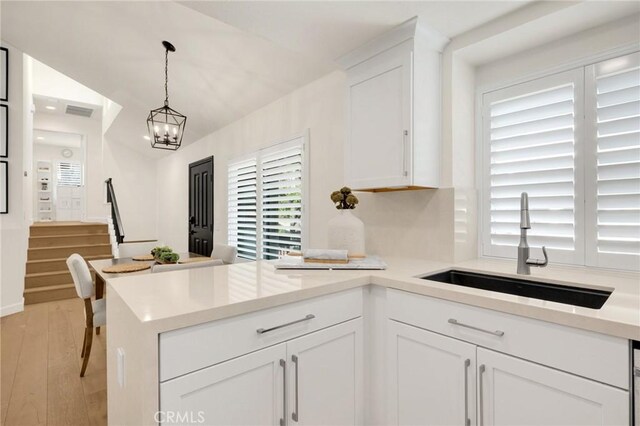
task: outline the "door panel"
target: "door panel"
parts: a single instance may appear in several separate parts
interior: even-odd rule
[[[358,318],[308,335],[291,341],[287,343],[288,363],[288,424],[307,425],[355,425],[362,424],[363,396],[362,384],[363,376],[362,353],[362,319]]]
[[[350,71],[349,92],[349,143],[347,147],[347,158],[346,171],[349,185],[356,189],[364,189],[376,187],[387,187],[406,185],[410,183],[409,173],[411,153],[411,101],[412,55],[410,47],[400,46],[356,66]]]
[[[286,358],[286,344],[280,344],[161,383],[160,388],[161,410],[165,416],[163,424],[173,424],[167,416],[188,416],[192,424],[221,425],[279,425],[285,414],[283,404],[284,398],[283,379],[284,369],[280,362]],[[189,421],[173,422],[181,425]]]
[[[213,157],[208,158],[189,165],[189,251],[193,253],[209,256],[213,248]]]
[[[479,412],[483,417],[482,425],[511,426],[525,425],[538,426],[560,426],[579,425],[608,426],[629,424],[629,395],[626,391],[526,361],[481,348],[477,349],[479,405]]]
[[[398,425],[465,425],[467,417],[471,424],[475,424],[475,345],[466,343],[394,321],[388,320],[389,408],[389,424]]]

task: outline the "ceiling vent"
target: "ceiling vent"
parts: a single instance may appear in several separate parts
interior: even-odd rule
[[[80,116],[84,117],[89,118],[91,117],[94,110],[89,108],[82,107],[71,105],[67,105],[66,108],[66,114]]]

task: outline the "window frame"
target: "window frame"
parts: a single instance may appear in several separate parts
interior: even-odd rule
[[[309,179],[310,174],[309,169],[309,129],[279,141],[271,143],[252,152],[236,157],[232,158],[227,161],[227,176],[231,165],[245,161],[255,159],[256,165],[256,260],[264,260],[263,256],[262,237],[262,174],[262,158],[275,152],[283,151],[292,147],[301,146],[302,155],[301,158],[302,163],[301,192],[301,246],[304,251],[308,246],[309,232],[310,212],[308,205],[310,184]],[[228,214],[229,188],[229,183],[227,180],[227,242],[229,237],[229,218]]]
[[[582,143],[583,127],[583,120],[577,118],[584,114],[584,92],[583,71],[579,69],[574,69],[510,86],[483,94],[482,100],[482,119],[480,124],[482,128],[481,149],[482,163],[481,161],[480,208],[482,220],[480,230],[481,255],[486,257],[513,258],[517,256],[517,247],[505,246],[495,246],[491,244],[491,222],[490,207],[491,175],[490,164],[491,149],[490,107],[492,102],[502,99],[516,98],[525,94],[545,90],[555,86],[560,86],[570,83],[574,83],[574,141],[574,240],[575,248],[573,252],[569,252],[562,250],[548,249],[550,259],[557,263],[584,264],[584,208],[580,207],[584,204],[584,181],[581,177],[584,173],[584,161],[577,144]]]
[[[569,72],[582,73],[582,119],[579,126],[581,133],[575,132],[576,138],[581,138],[583,149],[576,151],[576,195],[578,191],[577,185],[579,181],[583,201],[581,206],[576,202],[576,215],[581,211],[582,231],[582,261],[575,262],[550,255],[550,262],[580,267],[593,267],[605,269],[637,271],[640,265],[629,263],[629,255],[605,254],[597,253],[597,215],[592,211],[597,195],[596,191],[586,191],[585,185],[595,185],[597,175],[587,165],[595,161],[593,149],[597,147],[595,124],[595,78],[591,79],[590,68],[609,60],[628,55],[640,53],[640,45],[633,44],[593,55],[555,67],[542,70],[508,81],[494,83],[476,88],[475,102],[476,106],[475,119],[476,148],[475,173],[478,191],[477,215],[478,213],[477,246],[478,257],[516,259],[517,253],[516,247],[507,255],[496,255],[485,249],[491,238],[490,230],[489,197],[487,192],[490,187],[489,150],[487,146],[490,142],[488,138],[484,118],[486,111],[485,95]],[[576,216],[576,237],[578,237],[578,217]],[[577,167],[582,168],[582,174],[578,173]]]

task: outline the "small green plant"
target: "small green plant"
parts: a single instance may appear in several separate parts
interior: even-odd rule
[[[172,251],[174,250],[167,246],[159,246],[151,249],[151,255],[156,259],[161,262],[166,263],[176,263],[180,258],[178,254]]]
[[[341,210],[350,209],[354,209],[359,202],[358,198],[352,193],[350,188],[346,187],[342,187],[339,191],[333,191],[330,197],[333,202],[334,202],[337,209]]]

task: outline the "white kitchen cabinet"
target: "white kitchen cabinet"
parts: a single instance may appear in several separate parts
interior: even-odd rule
[[[356,189],[401,186],[408,186],[411,181],[409,175],[412,157],[410,142],[412,92],[412,49],[409,41],[358,65],[349,71],[348,87],[349,95],[349,141],[346,162],[347,184]]]
[[[310,425],[355,425],[362,424],[363,399],[362,330],[362,319],[360,318],[287,342],[287,348],[289,365],[288,370],[288,390],[289,424]]]
[[[347,114],[348,130],[345,154],[345,174],[347,185],[356,190],[368,190],[411,189],[429,187],[438,187],[440,170],[441,52],[448,40],[438,33],[425,27],[413,19],[384,35],[347,54],[339,61],[347,71]]]
[[[389,425],[462,425],[475,423],[476,399],[476,361],[476,346],[394,321],[388,320],[388,359]]]
[[[477,348],[479,416],[483,419],[479,424],[486,426],[504,426],[527,425],[545,426],[594,425],[608,426],[629,424],[629,393],[613,387],[482,348]]]
[[[363,398],[362,383],[363,378],[362,353],[362,319],[358,318],[325,329],[190,373],[161,383],[160,388],[160,405],[165,424],[172,424],[171,419],[177,419],[179,423],[186,423],[175,416],[186,416],[207,425],[282,425],[289,424],[312,425],[354,425],[362,423]]]
[[[286,344],[280,344],[185,375],[161,384],[160,389],[160,403],[162,418],[158,419],[164,424],[249,425],[281,425],[280,420],[285,418],[284,401],[284,362],[286,358]]]
[[[494,426],[516,426],[629,425],[630,412],[628,384],[629,352],[628,341],[539,321],[396,290],[387,290],[387,420],[391,425],[464,425],[466,412],[469,425]],[[464,367],[468,358],[469,369]],[[621,376],[626,371],[626,381]]]

